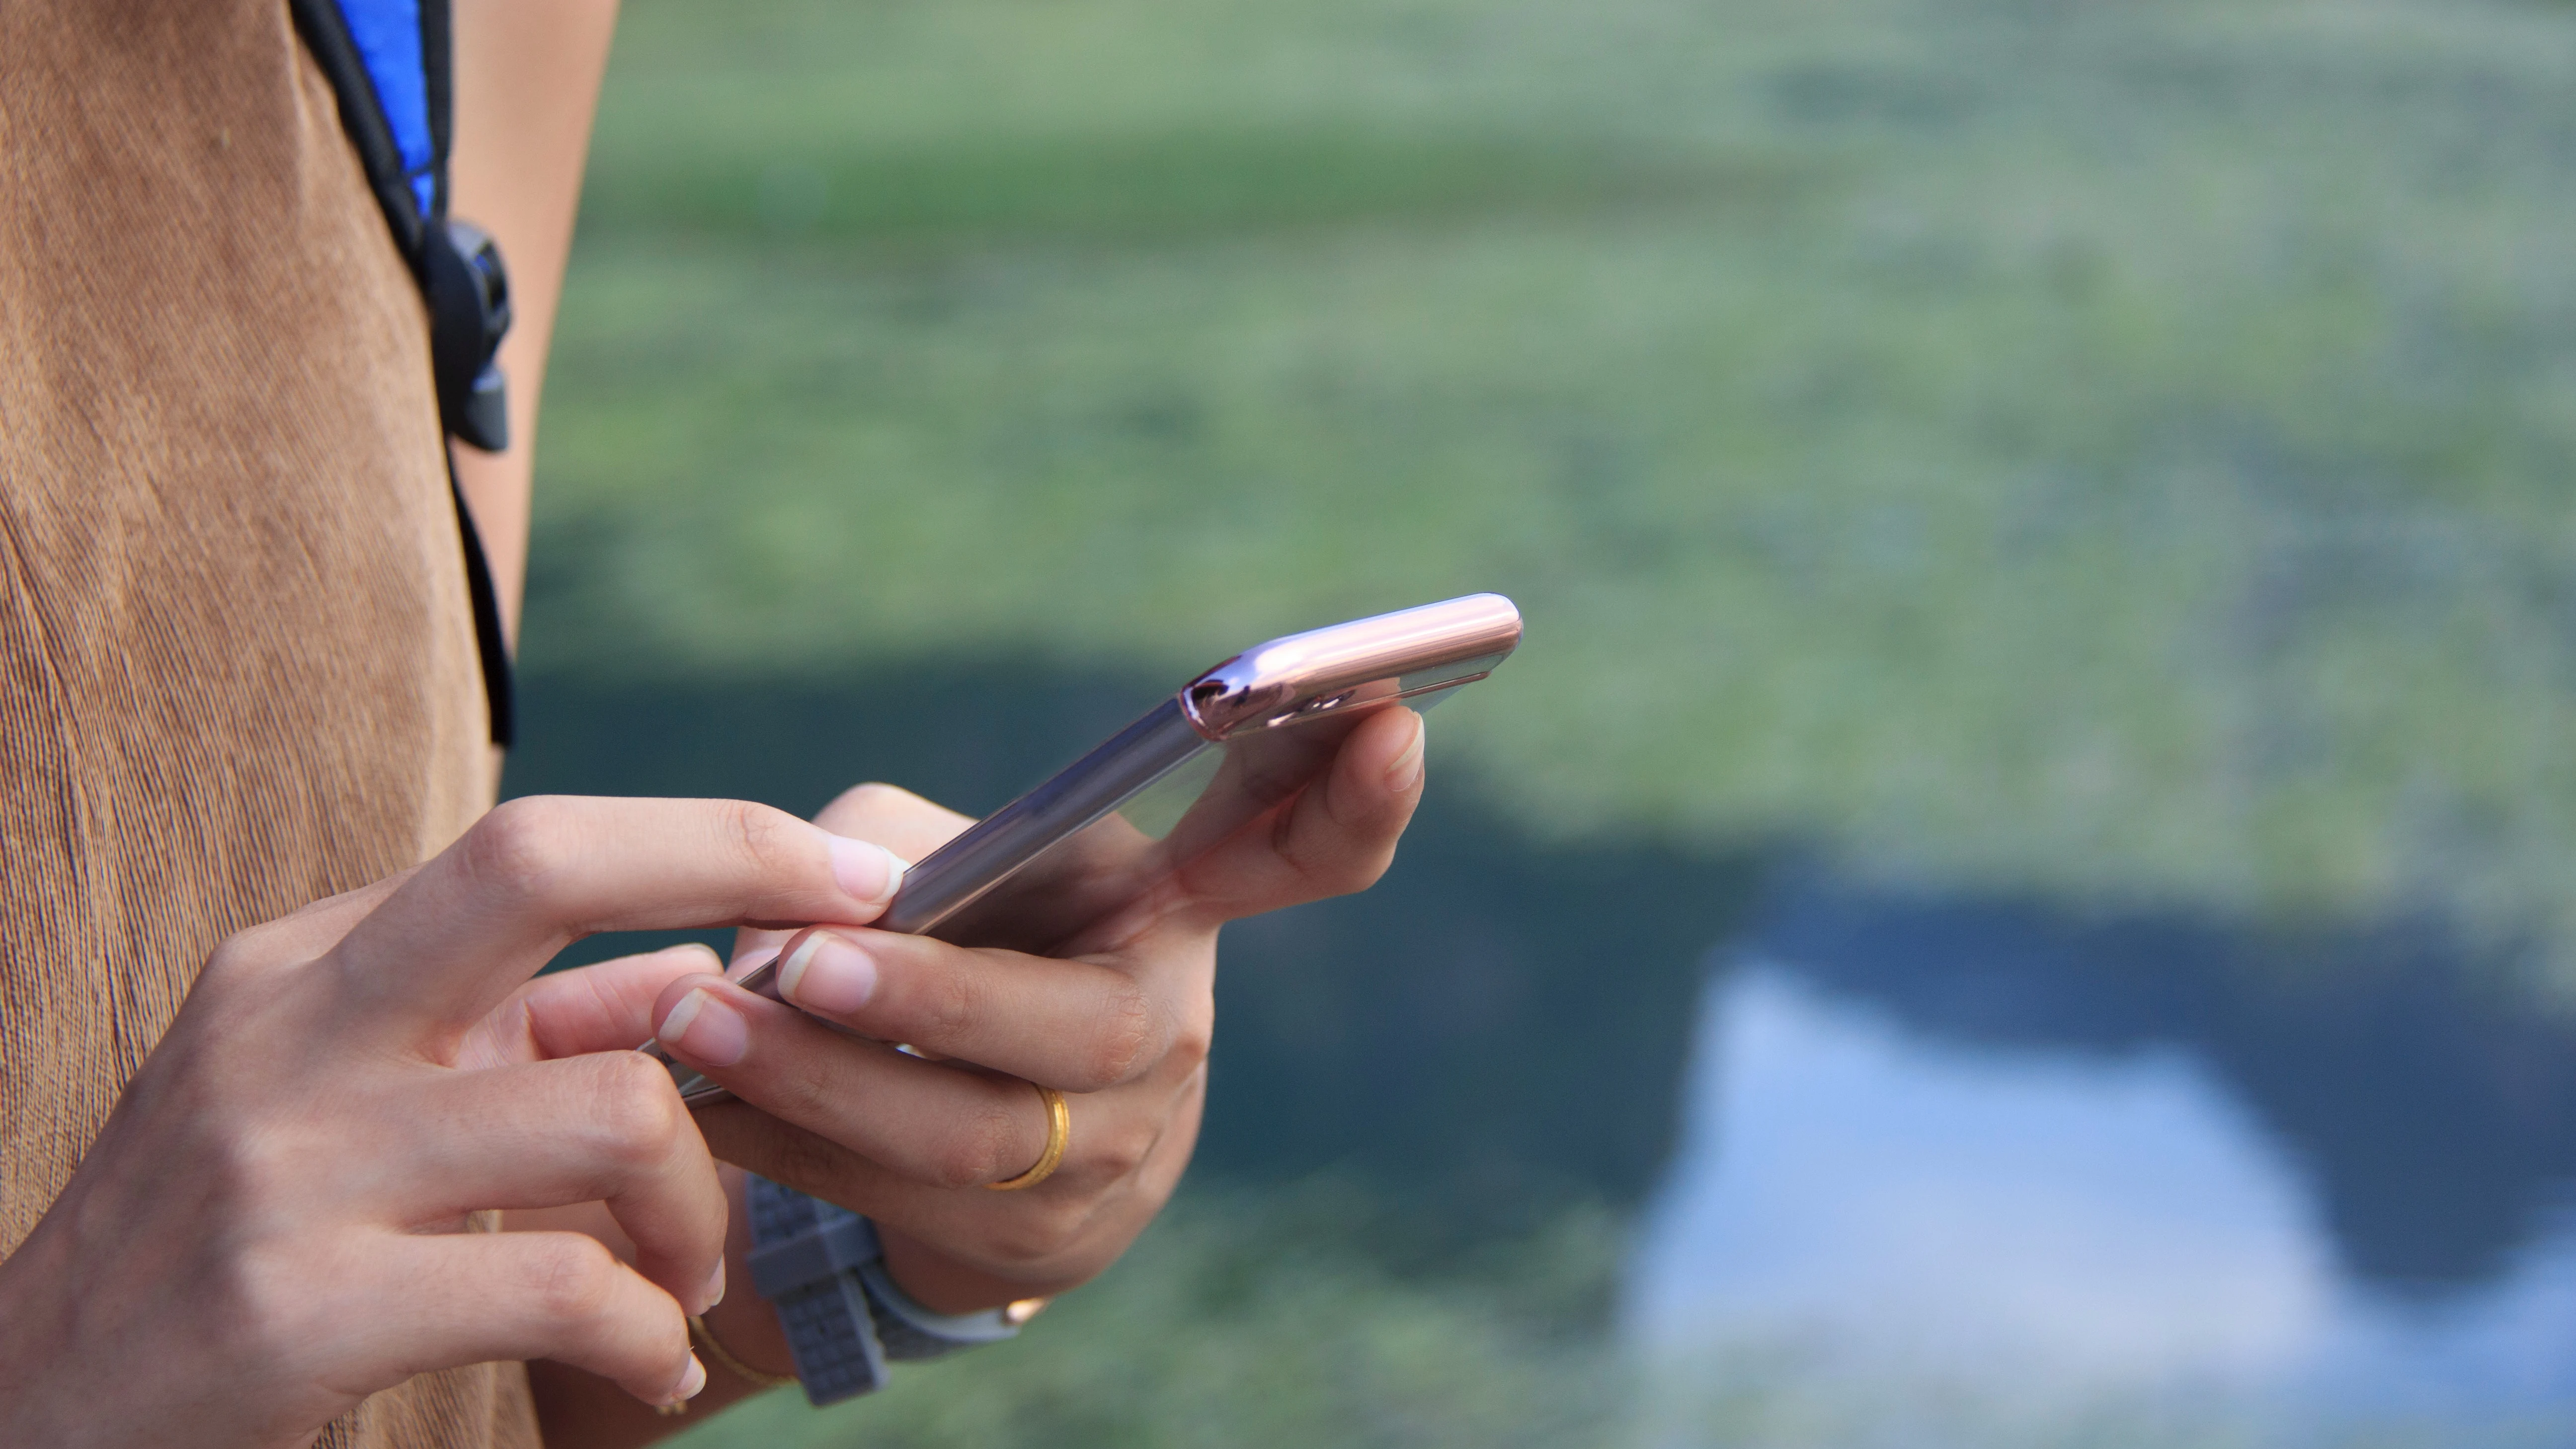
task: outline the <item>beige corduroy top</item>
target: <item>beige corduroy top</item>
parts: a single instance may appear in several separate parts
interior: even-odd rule
[[[0,5],[0,1253],[15,1248],[60,1190],[217,942],[236,930],[410,865],[441,848],[490,802],[490,752],[460,541],[444,471],[422,305],[283,0],[12,0]],[[494,1365],[421,1377],[331,1427],[323,1445],[463,1449],[537,1442],[522,1368]]]

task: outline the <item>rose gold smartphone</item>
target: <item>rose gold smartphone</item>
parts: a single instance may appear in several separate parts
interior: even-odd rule
[[[1423,708],[1461,686],[1483,679],[1517,648],[1522,622],[1511,600],[1481,593],[1260,643],[1201,675],[1063,771],[969,828],[913,867],[875,928],[1042,953],[1079,952],[1085,934],[1120,935],[1131,912],[1151,909],[1156,890],[1199,856],[1285,804],[1328,769],[1346,735],[1369,713],[1399,701]],[[644,1049],[666,1062],[692,1105],[722,1099],[724,1090],[649,1045]],[[736,969],[738,984],[775,999],[774,956]]]

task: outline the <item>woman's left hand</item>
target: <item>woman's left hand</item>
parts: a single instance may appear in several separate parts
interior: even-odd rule
[[[1244,830],[1184,872],[1141,929],[1101,951],[1059,960],[852,927],[744,933],[736,958],[782,947],[780,983],[792,1009],[707,974],[667,985],[653,1009],[663,1045],[739,1099],[700,1112],[700,1126],[717,1156],[876,1220],[895,1279],[934,1311],[961,1312],[1059,1292],[1093,1277],[1119,1255],[1172,1194],[1195,1143],[1205,1089],[1217,931],[1225,921],[1368,887],[1382,874],[1421,794],[1423,734],[1418,714],[1391,708],[1352,731],[1328,774],[1264,823]],[[970,822],[904,791],[874,784],[849,791],[816,818],[824,828],[917,861]],[[1054,1173],[1024,1191],[984,1191],[1031,1169],[1048,1143],[1047,1110],[1032,1083],[1063,1091],[1071,1109],[1069,1148]]]

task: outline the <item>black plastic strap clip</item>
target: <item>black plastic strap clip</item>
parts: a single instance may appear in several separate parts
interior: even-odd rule
[[[431,321],[433,364],[443,425],[455,438],[486,452],[502,452],[509,444],[505,377],[493,358],[513,319],[507,272],[491,235],[469,222],[451,219],[429,224],[424,233],[423,282]]]

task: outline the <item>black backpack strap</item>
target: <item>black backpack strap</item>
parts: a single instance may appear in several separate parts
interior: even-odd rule
[[[453,500],[462,539],[478,647],[486,689],[491,741],[507,748],[515,739],[514,673],[493,576],[484,547],[451,461],[449,472]]]
[[[507,447],[506,384],[493,358],[512,317],[507,277],[498,250],[479,228],[447,218],[448,161],[452,134],[452,26],[448,0],[288,0],[298,31],[335,91],[341,118],[397,245],[423,292],[431,321],[433,370],[444,429],[458,440],[488,452]],[[514,739],[512,672],[489,562],[451,470],[495,743],[508,746]]]

